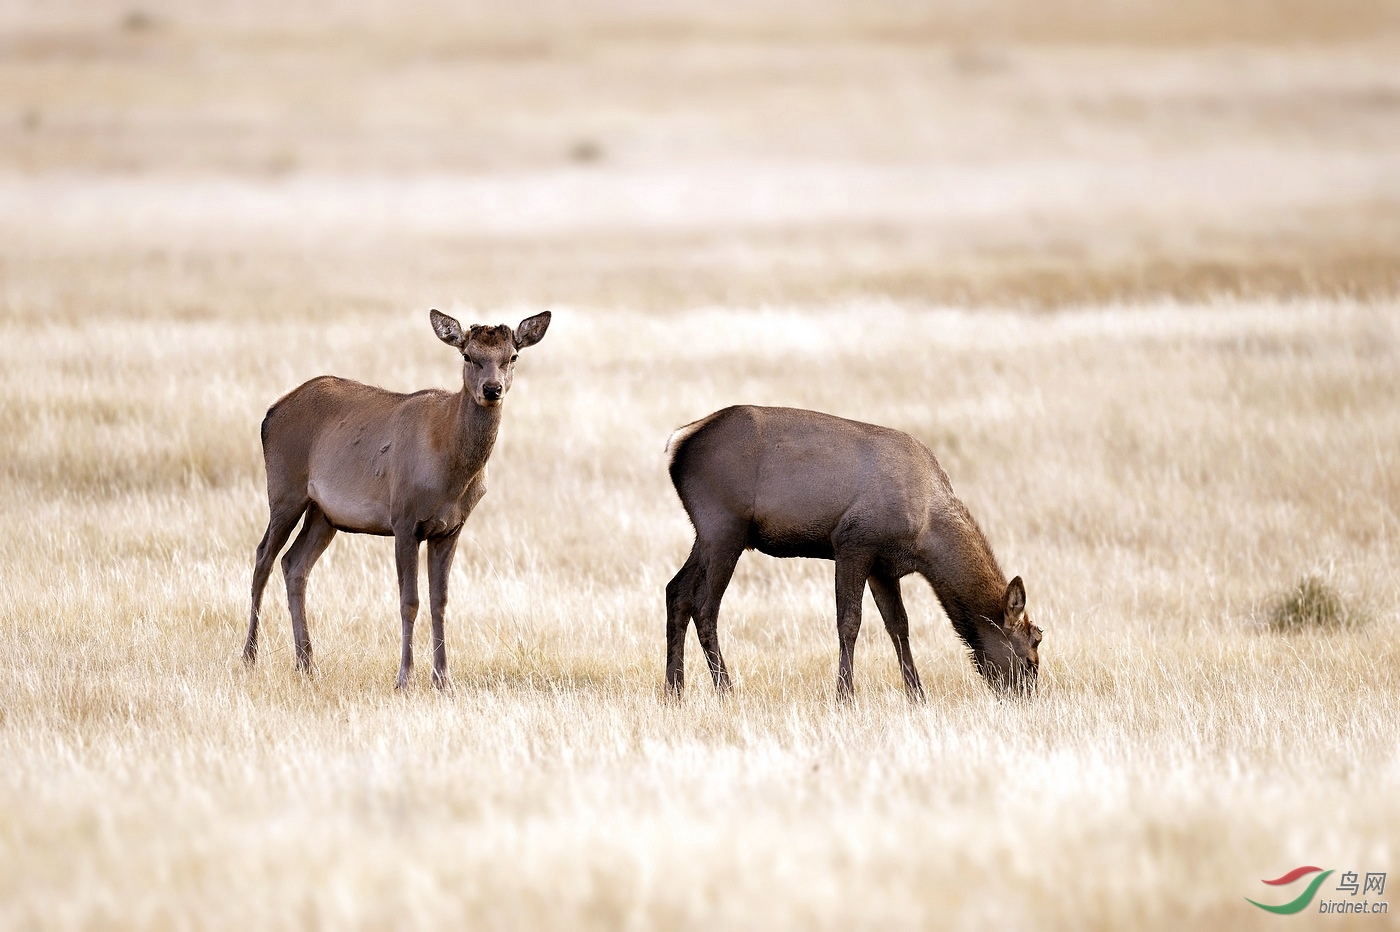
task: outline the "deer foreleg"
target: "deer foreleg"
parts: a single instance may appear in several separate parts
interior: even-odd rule
[[[395,531],[395,547],[396,565],[400,589],[402,637],[401,664],[396,684],[396,689],[404,689],[407,685],[413,669],[412,642],[414,626],[418,609],[418,563],[419,541],[411,529],[406,532]]]
[[[428,544],[428,559],[431,625],[431,645],[433,660],[432,682],[439,689],[447,687],[447,661],[444,632],[445,611],[448,593],[448,581],[458,539],[458,534],[449,537],[430,540]]]

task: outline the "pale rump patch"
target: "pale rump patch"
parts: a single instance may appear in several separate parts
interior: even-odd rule
[[[672,432],[668,439],[664,449],[668,457],[668,462],[673,462],[678,451],[683,443],[716,417],[719,412],[715,412],[705,417],[685,425]]]

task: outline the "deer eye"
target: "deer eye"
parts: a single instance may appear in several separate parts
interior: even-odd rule
[[[474,362],[468,355],[464,353],[463,358],[464,362],[470,364],[474,364]]]
[[[514,353],[510,358],[509,362],[513,363],[517,361],[519,357],[518,353]]]

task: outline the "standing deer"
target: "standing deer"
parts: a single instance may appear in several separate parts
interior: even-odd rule
[[[431,309],[430,320],[438,338],[462,353],[464,386],[458,394],[435,389],[403,394],[333,376],[316,377],[285,395],[269,408],[261,427],[271,519],[256,552],[249,627],[243,658],[250,665],[256,660],[260,605],[273,560],[304,513],[302,529],[282,561],[299,670],[311,672],[313,654],[303,607],[308,574],[338,531],[393,536],[401,602],[402,648],[397,688],[406,687],[413,668],[412,635],[418,608],[418,545],[427,541],[434,685],[442,689],[448,680],[443,630],[449,573],[461,529],[486,490],[486,464],[496,442],[504,397],[511,387],[518,351],[541,341],[552,318],[548,311],[522,321],[513,332],[507,325],[463,327],[453,318]]]
[[[687,561],[667,586],[667,688],[675,695],[683,689],[685,633],[692,618],[717,691],[726,692],[731,683],[718,643],[717,618],[721,601],[742,551],[752,548],[776,557],[807,557],[834,560],[839,655],[837,697],[848,700],[853,695],[853,653],[859,631],[864,587],[868,584],[895,647],[907,695],[920,700],[924,694],[909,646],[908,621],[900,590],[900,578],[917,571],[931,584],[954,628],[969,649],[977,670],[993,688],[1021,693],[1034,690],[1042,632],[1027,616],[1025,588],[1019,575],[1008,584],[980,528],[952,490],[947,474],[924,444],[899,431],[806,410],[735,405],[675,430],[667,444],[670,476],[697,535]]]

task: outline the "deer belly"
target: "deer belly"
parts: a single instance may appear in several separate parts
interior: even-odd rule
[[[389,535],[392,531],[387,503],[368,497],[312,482],[308,489],[309,495],[323,511],[333,526],[344,531]]]
[[[818,525],[805,525],[799,522],[762,521],[756,520],[749,525],[746,547],[774,557],[799,557],[823,559],[834,559],[829,528]]]

